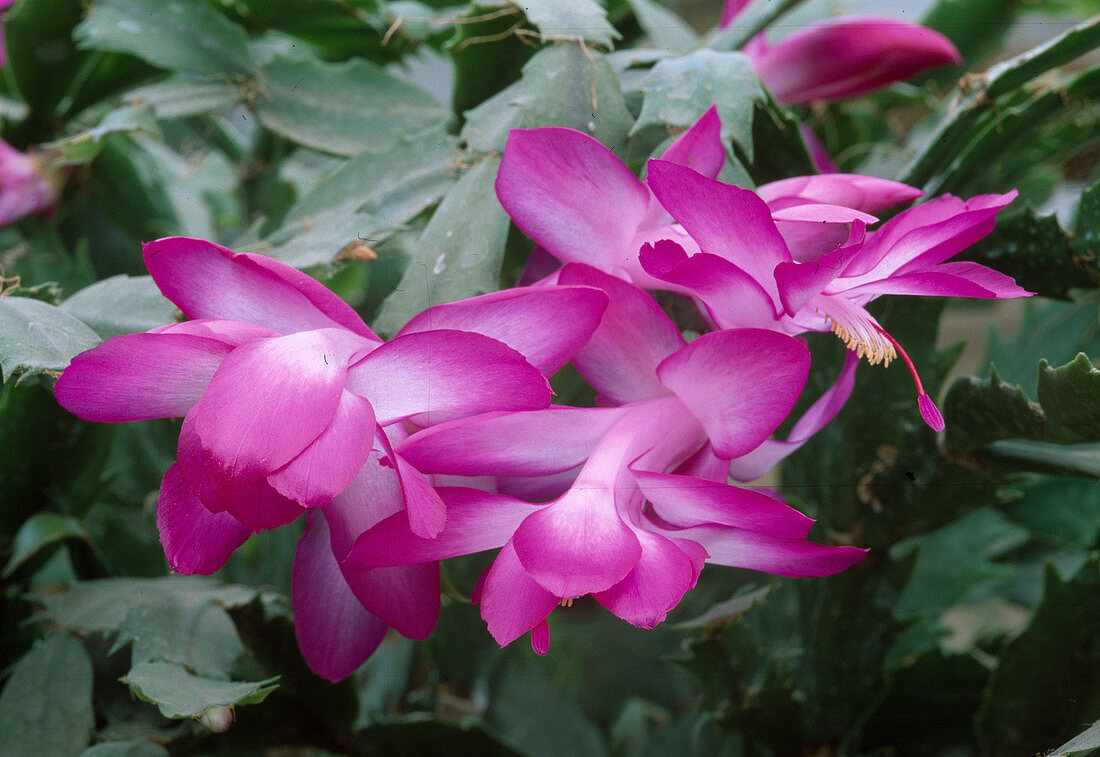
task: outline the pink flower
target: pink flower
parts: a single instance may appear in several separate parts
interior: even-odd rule
[[[548,501],[534,504],[506,495],[459,488],[441,490],[448,507],[448,522],[434,540],[421,538],[400,517],[390,517],[364,533],[350,552],[347,562],[362,570],[427,561],[501,547],[501,552],[482,580],[480,604],[491,634],[502,646],[531,630],[536,651],[546,652],[545,616],[558,604],[588,594],[629,623],[653,628],[694,584],[705,560],[789,575],[823,575],[841,570],[863,557],[863,550],[819,546],[804,541],[811,521],[770,496],[724,484],[730,460],[758,448],[786,416],[804,386],[810,356],[799,340],[755,328],[707,333],[688,344],[652,299],[634,287],[588,266],[572,264],[561,269],[559,283],[600,287],[611,302],[592,338],[574,360],[579,372],[599,393],[603,407],[492,413],[446,422],[414,434],[399,446],[399,453],[426,473],[495,476],[501,488],[525,491]]]
[[[676,288],[647,274],[638,261],[638,252],[643,245],[662,239],[673,239],[687,250],[697,250],[692,240],[655,199],[646,181],[639,180],[611,151],[584,133],[559,127],[511,131],[496,182],[497,197],[518,227],[536,242],[540,249],[564,263],[582,262],[646,288]],[[825,245],[847,235],[847,225],[856,220],[875,222],[874,213],[921,196],[919,190],[893,181],[849,174],[799,177],[759,187],[773,212],[794,244],[809,246],[815,254]],[[663,159],[688,167],[709,178],[717,178],[725,158],[716,108],[711,108],[664,152]]]
[[[415,322],[384,344],[348,305],[307,275],[263,256],[237,253],[201,239],[169,238],[144,245],[145,262],[159,288],[190,320],[143,333],[114,337],[75,358],[56,384],[59,403],[84,419],[111,422],[183,416],[177,462],[166,471],[158,500],[158,524],[170,566],[182,573],[213,573],[254,531],[282,526],[311,509],[310,521],[299,547],[293,576],[296,630],[305,658],[317,672],[334,680],[348,675],[373,651],[390,625],[413,639],[430,634],[438,609],[438,577],[433,565],[361,573],[339,564],[360,532],[392,514],[401,514],[415,533],[431,538],[445,525],[445,505],[423,474],[392,449],[413,427],[492,410],[527,410],[548,406],[551,393],[544,374],[564,364],[595,326],[607,300],[601,292],[573,287],[507,292],[433,309],[431,329]],[[556,328],[546,314],[568,309],[575,318]],[[461,328],[477,321],[509,343]]]
[[[3,66],[6,62],[6,51],[4,45],[4,40],[2,30],[2,26],[0,26],[0,66]],[[0,0],[0,14],[9,7],[14,4],[16,0]]]
[[[51,209],[57,202],[60,190],[56,181],[43,171],[35,157],[21,152],[0,139],[0,226],[6,226],[28,215]]]
[[[692,291],[714,323],[725,329],[749,326],[774,328],[794,335],[806,331],[834,331],[849,347],[872,364],[889,362],[900,354],[909,366],[916,383],[921,414],[933,429],[942,430],[943,422],[904,351],[864,308],[883,293],[989,298],[1030,296],[1010,278],[977,263],[945,261],[992,231],[996,213],[1015,198],[1015,191],[1002,195],[985,195],[963,201],[951,196],[940,197],[902,212],[869,235],[861,222],[855,222],[847,242],[809,260],[792,255],[774,222],[772,209],[756,194],[706,178],[687,168],[665,161],[650,161],[650,185],[660,201],[691,236],[702,252],[691,255],[675,241],[661,241],[642,250],[641,264],[649,275]]]
[[[930,68],[961,62],[961,57],[951,42],[937,32],[917,24],[886,17],[864,16],[845,16],[820,22],[786,37],[773,45],[768,44],[763,34],[757,35],[743,49],[761,80],[777,101],[784,104],[841,99],[867,93],[912,77]],[[744,0],[728,0],[723,9],[721,25],[727,27],[749,3]]]

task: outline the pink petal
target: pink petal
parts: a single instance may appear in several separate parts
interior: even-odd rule
[[[200,574],[209,575],[221,568],[232,553],[250,537],[252,531],[227,513],[213,513],[206,509],[182,479],[178,465],[172,465],[166,472],[161,485],[157,503],[157,526],[166,558],[172,571],[185,575]]]
[[[892,83],[905,80],[929,68],[961,62],[959,54],[949,40],[928,28],[892,18],[864,16],[848,16],[820,22],[785,38],[761,52],[750,55],[754,69],[776,100],[783,104],[847,98],[879,89]]]
[[[607,399],[615,403],[625,403],[661,396],[668,393],[656,378],[655,369],[662,360],[684,345],[684,340],[677,328],[654,300],[636,287],[591,267],[573,264],[563,267],[559,277],[560,284],[578,284],[598,287],[607,293],[610,303],[588,344],[574,359],[575,366],[588,383]]]
[[[1010,203],[1018,194],[1014,190],[1002,195],[983,195],[964,201],[949,195],[937,197],[900,213],[869,236],[861,254],[854,259],[843,273],[852,287],[893,274],[941,263],[987,235],[994,227],[996,213]]]
[[[723,29],[727,28],[733,21],[753,0],[726,0],[722,8],[719,27]]]
[[[661,382],[675,393],[703,425],[719,457],[732,458],[752,450],[774,431],[792,409],[805,383],[810,361],[809,352],[800,341],[778,333],[757,329],[736,329],[709,333],[697,339],[663,362],[657,369]]]
[[[278,333],[264,327],[239,321],[212,319],[198,319],[176,323],[168,324],[151,329],[148,333],[169,334],[186,334],[218,340],[230,346],[235,347],[255,339],[278,336]]]
[[[678,245],[668,240],[662,240],[651,246],[643,247],[639,258],[645,272],[660,280],[688,290],[703,303],[712,321],[721,328],[775,327],[778,316],[771,298],[759,283],[731,262],[715,255],[700,253],[688,257]]]
[[[533,652],[540,656],[544,656],[548,653],[550,643],[548,622],[544,619],[531,630],[531,643]]]
[[[238,253],[208,241],[183,237],[170,237],[146,243],[143,250],[146,265],[161,291],[189,317],[237,320],[266,327],[282,333],[337,327],[341,327],[374,341],[380,341],[349,305],[313,278],[289,266],[261,255]]]
[[[1031,293],[1018,286],[1012,278],[977,263],[960,261],[942,264],[901,274],[895,274],[880,281],[871,282],[844,292],[844,296],[857,296],[861,294],[896,294],[984,298],[1009,298],[1031,296]]]
[[[268,481],[278,493],[307,507],[317,507],[330,502],[354,481],[370,454],[374,440],[375,419],[373,409],[368,401],[347,391],[343,391],[331,422],[314,441],[294,459],[267,477]]]
[[[379,423],[383,426],[411,416],[421,426],[455,417],[496,410],[525,410],[545,408],[550,402],[550,389],[545,377],[516,351],[495,339],[469,332],[449,330],[435,330],[402,335],[381,346],[348,370],[347,389],[371,400]]]
[[[482,617],[487,623],[489,632],[502,648],[542,623],[558,604],[559,598],[544,589],[525,572],[510,541],[502,549],[486,573],[480,594],[480,606]]]
[[[873,224],[879,220],[874,216],[845,206],[822,203],[807,203],[809,204],[791,205],[781,209],[773,209],[772,214],[773,221],[804,222],[818,224],[846,224],[857,220],[867,224]]]
[[[376,443],[386,457],[395,467],[401,487],[406,514],[411,530],[418,535],[427,538],[434,538],[444,526],[446,518],[446,507],[436,490],[423,474],[400,455],[395,453],[384,430],[380,428],[376,430]]]
[[[839,169],[833,161],[825,146],[813,131],[805,124],[800,124],[800,133],[808,149],[815,168],[822,174],[837,173]],[[758,187],[758,193],[764,187]]]
[[[701,480],[687,476],[636,471],[634,475],[646,497],[662,520],[674,526],[683,527],[713,524],[736,527],[784,538],[804,538],[814,521],[781,502],[763,493],[718,482]]]
[[[773,209],[808,203],[821,203],[842,206],[867,213],[877,213],[895,206],[912,201],[923,194],[921,190],[902,183],[874,177],[855,174],[830,173],[821,175],[800,176],[760,185],[755,192]]]
[[[552,406],[543,410],[531,411],[488,413],[435,425],[415,434],[398,446],[398,453],[424,473],[442,473],[474,476],[481,475],[504,476],[538,476],[566,471],[583,463],[598,440],[624,412],[621,408],[582,408]]]
[[[837,380],[806,412],[793,427],[786,441],[768,439],[755,449],[731,461],[728,471],[733,480],[751,481],[764,475],[782,460],[798,449],[810,438],[821,430],[843,407],[854,388],[855,374],[860,359],[855,352],[848,350],[845,356],[845,361]]]
[[[382,642],[388,627],[382,620],[365,610],[346,582],[331,550],[329,534],[324,518],[316,517],[311,518],[297,548],[292,578],[292,598],[295,621],[295,633],[300,648],[310,668],[319,675],[335,682],[347,677],[362,665]]]
[[[439,491],[447,507],[448,516],[445,527],[433,538],[420,537],[410,529],[407,518],[401,513],[385,519],[359,537],[345,561],[347,565],[362,570],[435,561],[497,548],[505,544],[527,516],[543,507],[509,497],[466,488],[443,487]]]
[[[545,589],[558,598],[571,598],[608,589],[626,576],[640,557],[641,548],[635,532],[623,522],[616,509],[613,491],[575,486],[560,498],[544,508],[529,515],[516,530],[512,542],[526,572]]]
[[[398,336],[437,329],[447,329],[479,333],[502,342],[521,354],[545,375],[550,376],[568,362],[587,341],[598,324],[607,304],[606,294],[592,288],[556,286],[504,290],[461,301],[432,307],[416,316],[399,331]]]
[[[217,340],[181,334],[153,334],[139,333],[112,337],[94,348],[76,356],[58,380],[55,389],[56,398],[62,407],[87,420],[113,422],[184,416],[200,398],[218,367],[230,352],[231,347]]]
[[[542,128],[529,130],[513,129],[510,133],[496,181],[497,196],[515,224],[540,246],[564,262],[586,262],[604,270],[612,270],[623,265],[623,257],[633,254],[630,243],[646,215],[650,196],[645,187],[617,157],[596,140],[580,132],[562,128]]]
[[[816,296],[825,290],[840,274],[851,260],[861,251],[865,237],[865,228],[861,222],[856,222],[853,226],[847,243],[815,260],[781,263],[775,267],[774,275],[781,301],[787,315],[794,317]]]
[[[614,614],[637,627],[652,629],[664,620],[668,612],[676,606],[685,593],[695,585],[697,574],[689,557],[675,544],[663,536],[638,529],[636,534],[642,545],[641,556],[627,576],[608,590],[595,593],[594,598]]]
[[[836,573],[863,559],[868,550],[846,546],[825,546],[799,539],[787,539],[740,529],[717,526],[699,526],[674,533],[678,536],[694,540],[706,549],[710,556],[708,562],[793,577],[825,576]]]
[[[699,245],[702,251],[724,258],[751,276],[776,301],[772,272],[778,263],[790,261],[791,257],[765,203],[752,192],[706,178],[687,168],[666,161],[654,160],[649,163],[648,184],[662,205]]]
[[[716,105],[709,108],[692,127],[677,138],[661,155],[661,159],[691,168],[700,174],[709,178],[717,178],[725,162],[725,150],[721,138],[721,124]]]
[[[379,450],[373,450],[367,462],[361,469],[355,481],[323,509],[331,534],[333,552],[339,563],[344,560],[361,534],[393,515],[398,515],[406,521],[404,496],[397,473],[392,464]]]
[[[368,571],[358,570],[345,564],[341,566],[342,574],[355,596],[364,608],[407,638],[421,640],[431,634],[437,624],[440,601],[439,568],[435,562],[415,565],[381,568]]]
[[[343,393],[346,360],[322,331],[313,331],[254,341],[235,349],[221,365],[194,410],[194,428],[207,455],[206,473],[219,497],[225,500],[238,498],[243,479],[271,474],[293,460],[321,435],[333,420]]]

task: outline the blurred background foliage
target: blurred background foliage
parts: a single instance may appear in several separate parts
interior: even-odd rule
[[[0,755],[329,754],[400,755],[1009,755],[1086,752],[1100,744],[1090,724],[1100,717],[1100,379],[1089,358],[1100,356],[1096,259],[1100,246],[1100,5],[1094,0],[951,0],[896,4],[896,15],[931,26],[955,41],[966,63],[858,100],[788,110],[771,99],[716,26],[719,4],[580,0],[469,3],[398,0],[20,0],[2,18],[9,63],[0,71],[0,118],[4,140],[36,154],[64,187],[57,211],[0,229],[0,556],[3,602],[0,612]],[[554,613],[550,654],[539,659],[522,643],[499,650],[467,598],[487,556],[450,561],[440,625],[423,644],[392,636],[355,676],[334,686],[310,673],[297,651],[286,596],[296,535],[290,527],[255,537],[212,579],[169,577],[155,530],[155,498],[161,475],[174,458],[175,421],[92,426],[55,406],[50,379],[73,354],[110,335],[145,330],[176,315],[142,273],[140,242],[167,234],[198,236],[278,258],[320,277],[386,334],[424,307],[513,284],[531,248],[500,208],[491,187],[508,128],[558,125],[589,132],[636,168],[717,99],[726,129],[729,180],[746,185],[813,171],[798,125],[814,130],[841,169],[908,181],[931,194],[1021,191],[995,232],[967,253],[1042,295],[1017,307],[884,299],[874,314],[909,351],[944,409],[949,429],[939,438],[916,419],[905,369],[861,368],[854,396],[836,420],[785,464],[772,484],[817,522],[816,540],[872,547],[869,559],[837,577],[793,581],[712,566],[665,624],[652,632],[631,628],[585,599]],[[812,398],[836,376],[844,349],[831,335],[813,335]],[[779,17],[768,32],[776,36],[861,4],[810,1]],[[556,378],[562,402],[585,396],[565,374]],[[974,332],[968,352],[956,343],[959,323]]]

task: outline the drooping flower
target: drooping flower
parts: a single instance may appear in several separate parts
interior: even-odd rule
[[[36,156],[18,151],[0,138],[0,226],[6,226],[28,215],[49,210],[55,206],[58,200],[60,189],[57,179],[44,170]]]
[[[348,675],[372,652],[390,625],[414,639],[430,634],[438,609],[438,577],[431,566],[361,574],[339,564],[360,532],[396,512],[407,518],[413,531],[429,538],[443,528],[445,506],[425,477],[392,449],[409,427],[491,410],[526,410],[548,406],[551,392],[543,372],[563,365],[596,325],[607,298],[595,289],[549,288],[491,295],[477,302],[436,307],[430,329],[414,323],[384,344],[349,306],[308,275],[263,256],[237,253],[201,239],[169,238],[144,245],[145,262],[158,287],[191,320],[136,334],[114,337],[74,359],[58,381],[55,392],[61,405],[85,419],[112,422],[183,416],[177,461],[165,474],[158,502],[158,523],[169,564],[180,573],[211,573],[255,531],[281,526],[312,509],[294,569],[296,630],[305,658],[318,673],[334,679]],[[454,326],[478,321],[510,343]],[[566,323],[549,324],[546,314],[566,309],[576,315]]]
[[[912,77],[930,68],[961,63],[961,57],[952,43],[939,33],[917,24],[887,17],[853,16],[840,17],[816,23],[773,44],[768,43],[762,32],[742,48],[759,77],[778,102],[786,104],[841,99],[864,94]],[[727,0],[722,12],[721,27],[730,26],[749,3],[744,0]]]
[[[862,223],[855,221],[848,241],[832,250],[809,259],[793,256],[773,220],[771,209],[754,193],[715,181],[671,162],[654,160],[649,163],[650,186],[663,205],[691,236],[701,252],[692,255],[675,241],[665,240],[645,248],[640,262],[649,275],[692,290],[712,321],[722,328],[769,327],[793,334],[808,331],[834,331],[849,348],[872,363],[888,363],[900,354],[913,374],[922,416],[931,427],[941,431],[944,423],[906,354],[864,307],[883,293],[985,298],[1030,296],[1008,276],[973,262],[944,262],[991,232],[997,212],[1015,199],[1016,191],[1000,195],[982,195],[966,201],[950,196],[940,197],[902,212],[868,235]]]
[[[363,533],[349,555],[348,563],[367,570],[501,548],[480,584],[479,602],[490,633],[502,646],[531,630],[534,649],[544,654],[548,641],[544,619],[558,604],[588,594],[627,622],[647,629],[657,625],[695,583],[705,561],[795,576],[824,575],[842,570],[863,557],[863,550],[805,542],[811,521],[770,495],[725,484],[728,461],[759,447],[788,413],[805,383],[809,353],[799,341],[772,331],[746,329],[712,332],[687,343],[653,300],[636,288],[584,265],[570,264],[561,269],[560,283],[597,285],[609,294],[610,305],[590,342],[574,360],[577,369],[600,394],[602,407],[494,413],[446,422],[414,434],[399,446],[400,452],[425,472],[496,476],[506,489],[514,480],[565,479],[563,490],[541,504],[466,488],[441,489],[448,508],[448,522],[435,539],[421,539],[399,518],[391,517]]]

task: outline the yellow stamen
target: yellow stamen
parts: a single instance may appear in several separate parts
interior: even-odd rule
[[[559,606],[564,607],[572,607],[573,602],[575,598],[561,598],[560,603],[559,601]]]
[[[868,333],[862,329],[856,331],[841,323],[831,314],[826,313],[825,316],[831,325],[831,329],[845,344],[848,348],[856,352],[858,358],[866,358],[869,364],[874,365],[881,363],[886,367],[898,356],[895,347],[880,334],[874,331]]]

